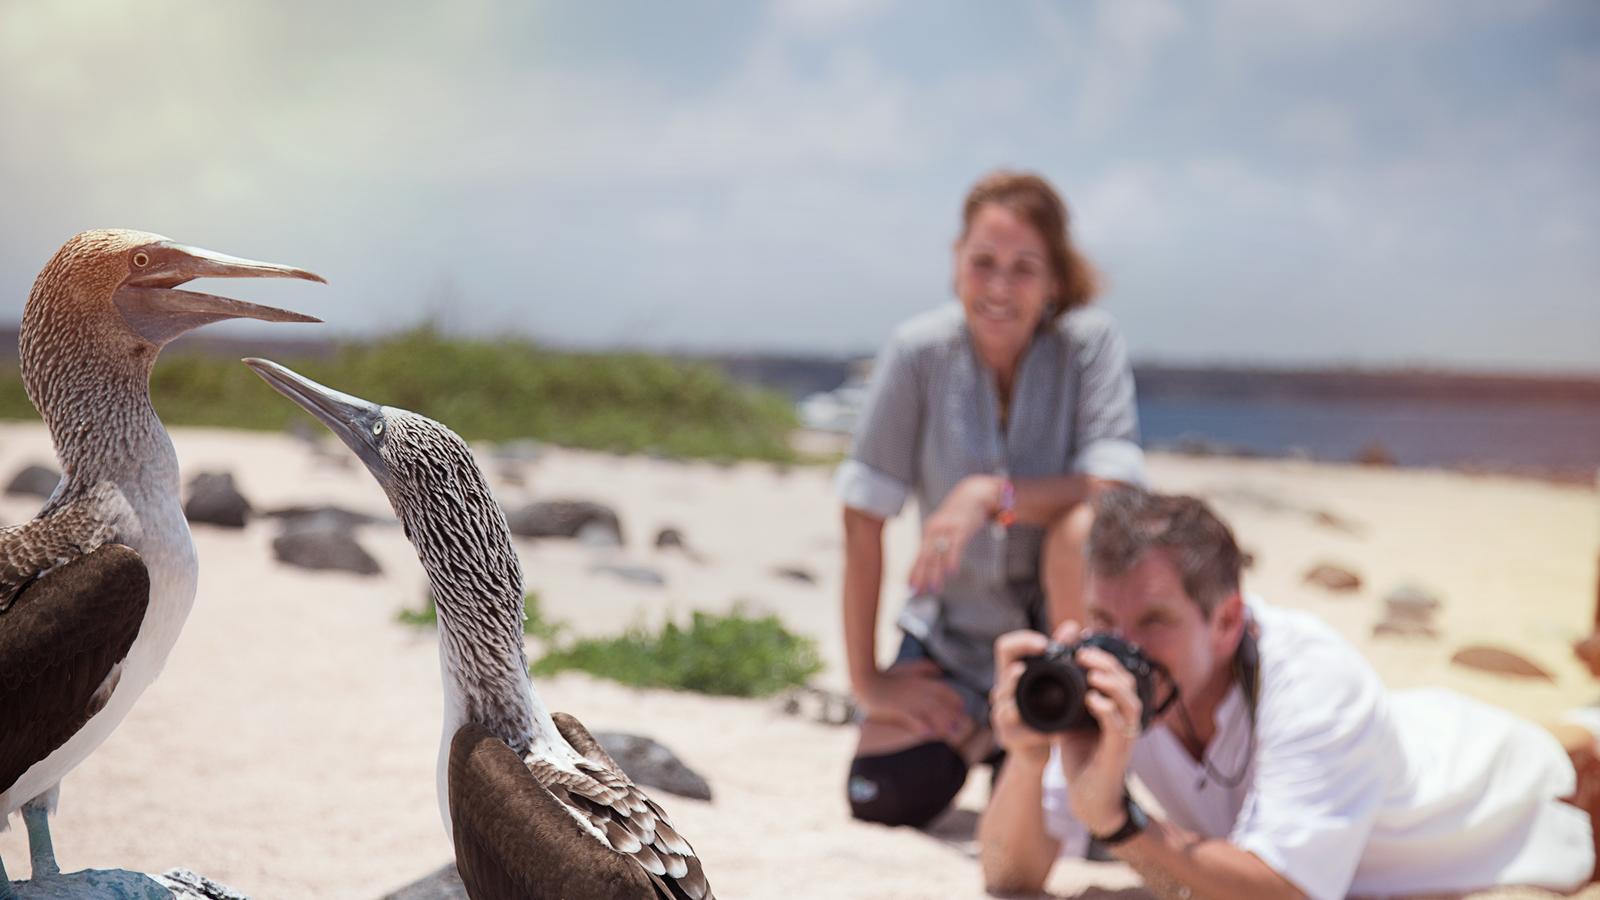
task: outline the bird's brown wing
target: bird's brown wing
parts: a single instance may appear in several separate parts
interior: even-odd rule
[[[120,674],[120,665],[138,633],[149,601],[149,577],[144,563],[132,549],[119,544],[110,544],[70,561],[26,585],[0,617],[0,793],[8,789],[33,765],[63,744],[106,704]]]
[[[600,831],[604,833],[613,848],[628,854],[670,889],[672,897],[688,900],[715,900],[694,849],[676,831],[665,811],[639,789],[575,717],[561,712],[552,716],[560,734],[587,762],[576,775],[545,766],[543,772],[530,761],[534,774],[555,794],[584,815]]]
[[[613,850],[587,831],[550,790],[543,786],[516,752],[481,726],[468,723],[453,737],[448,766],[448,793],[457,868],[470,897],[479,900],[562,898],[566,900],[669,900],[674,895],[630,858]]]
[[[0,529],[0,613],[4,612],[28,584],[45,572],[91,552],[120,536],[126,536],[138,527],[136,518],[119,489],[112,482],[100,482],[87,490],[57,499],[30,522]]]

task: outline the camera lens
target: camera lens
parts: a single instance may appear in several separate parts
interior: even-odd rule
[[[1016,699],[1019,714],[1024,723],[1035,730],[1043,732],[1055,732],[1092,726],[1093,720],[1083,703],[1088,687],[1084,673],[1068,659],[1038,657],[1027,661],[1025,669],[1017,684]]]

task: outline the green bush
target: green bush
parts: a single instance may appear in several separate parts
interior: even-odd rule
[[[544,618],[537,592],[528,592],[523,599],[526,616],[523,623],[523,633],[547,642],[555,641],[565,628],[564,623]],[[397,613],[396,620],[409,626],[437,628],[437,608],[434,596],[429,590],[421,608],[403,608]]]
[[[414,410],[444,423],[470,441],[533,438],[565,446],[621,452],[652,452],[683,458],[794,460],[787,438],[797,423],[791,406],[781,395],[737,386],[713,367],[641,353],[585,353],[552,351],[522,339],[483,340],[447,337],[429,325],[372,341],[348,344],[330,358],[275,360],[327,385],[381,404]],[[279,397],[235,359],[182,350],[162,355],[150,378],[153,403],[166,423],[279,430],[293,421],[309,421],[301,410]],[[0,372],[0,418],[36,419],[15,367]]]
[[[696,611],[687,630],[669,621],[656,635],[641,626],[630,627],[621,637],[581,640],[553,649],[532,666],[532,673],[542,675],[576,669],[634,686],[675,688],[709,694],[748,697],[769,695],[802,684],[823,668],[813,640],[788,631],[776,616],[748,617],[740,607],[726,616]]]

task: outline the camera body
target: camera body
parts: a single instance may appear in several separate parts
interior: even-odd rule
[[[1151,660],[1135,645],[1110,633],[1096,633],[1084,637],[1074,645],[1052,643],[1045,653],[1023,658],[1025,668],[1016,686],[1016,700],[1020,717],[1027,726],[1041,732],[1098,731],[1100,725],[1084,702],[1089,689],[1086,672],[1073,658],[1082,647],[1095,647],[1109,653],[1135,677],[1137,694],[1142,704],[1140,727],[1141,733],[1158,712],[1154,697],[1159,665]]]

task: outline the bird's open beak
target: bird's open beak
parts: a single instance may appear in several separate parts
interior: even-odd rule
[[[320,420],[358,456],[382,485],[387,486],[389,479],[388,467],[381,457],[378,447],[386,420],[382,407],[362,399],[321,385],[271,361],[255,358],[247,358],[241,361],[253,370],[272,387]]]
[[[326,283],[324,278],[300,268],[245,259],[168,241],[152,245],[143,254],[149,270],[133,272],[112,297],[128,325],[149,342],[162,346],[190,330],[218,321],[245,318],[273,322],[321,322],[318,318],[291,311],[198,292],[175,290],[180,285],[197,278],[292,278]]]

